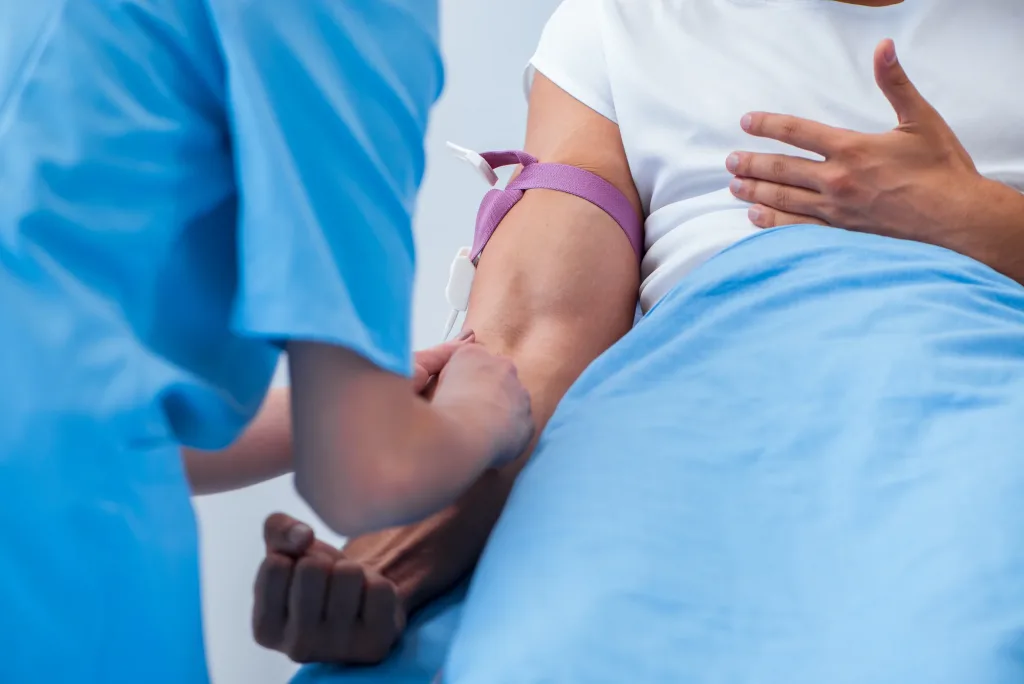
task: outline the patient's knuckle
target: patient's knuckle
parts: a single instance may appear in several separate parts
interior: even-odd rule
[[[794,140],[799,136],[801,128],[800,124],[796,121],[791,119],[786,119],[781,122],[780,129],[780,138],[784,141],[788,142]]]
[[[847,164],[857,164],[864,157],[864,150],[862,144],[855,138],[843,136],[832,144],[833,156],[841,159]]]
[[[782,211],[788,211],[791,204],[791,198],[789,190],[783,186],[776,186],[773,190],[773,206]]]
[[[273,597],[286,588],[290,578],[293,564],[287,559],[277,554],[271,554],[266,557],[259,567],[253,589],[258,607],[263,602]]]
[[[388,624],[397,608],[397,595],[391,583],[385,579],[380,579],[369,583],[367,589],[366,612],[374,614],[375,618],[379,618],[381,624]]]
[[[299,635],[288,640],[284,653],[294,662],[304,664],[313,662],[317,659],[315,649],[311,639]]]
[[[361,588],[364,582],[365,571],[359,564],[347,561],[341,561],[334,564],[331,569],[331,578],[332,586],[342,586],[346,588],[357,586]]]
[[[278,562],[276,555],[267,555],[258,568],[253,588],[254,595],[258,598],[266,592],[268,583],[274,573],[274,569]]]
[[[345,656],[346,662],[355,665],[372,666],[380,663],[389,655],[395,641],[390,635],[378,630],[366,630],[359,635],[352,647]]]
[[[318,558],[306,556],[296,565],[293,574],[294,578],[293,582],[297,587],[304,588],[308,587],[310,583],[319,582],[327,572]]]
[[[736,155],[738,160],[735,169],[735,175],[740,176],[751,176],[756,164],[756,155],[744,154],[741,153]]]
[[[771,228],[786,225],[791,222],[788,216],[769,208],[765,208],[761,210],[761,215],[757,223],[758,226],[764,228]]]
[[[274,649],[278,647],[280,642],[280,630],[276,628],[268,618],[265,613],[255,613],[253,617],[252,629],[254,639],[258,645],[270,649]]]
[[[825,188],[828,194],[839,198],[847,197],[853,193],[854,189],[853,179],[850,174],[845,168],[839,167],[827,174],[825,178]]]
[[[821,213],[824,215],[829,225],[851,228],[855,227],[855,222],[856,214],[848,208],[845,204],[841,203],[830,202],[825,204]]]

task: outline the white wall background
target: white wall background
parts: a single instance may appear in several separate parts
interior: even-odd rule
[[[435,110],[427,145],[429,162],[417,219],[419,271],[415,302],[414,337],[418,348],[438,342],[447,311],[443,293],[449,261],[459,247],[470,243],[476,210],[485,187],[468,167],[448,156],[443,145],[447,139],[478,150],[522,147],[526,106],[521,89],[521,74],[543,26],[559,0],[517,0],[508,3],[489,0],[442,0],[443,41],[449,75],[445,95]],[[313,522],[311,511],[295,495],[290,478],[282,478],[245,491],[197,500],[202,537],[205,630],[213,684],[282,684],[296,669],[284,657],[259,649],[252,640],[249,626],[252,582],[263,555],[261,532],[264,516],[278,510]]]

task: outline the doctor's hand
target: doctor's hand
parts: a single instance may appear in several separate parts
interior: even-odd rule
[[[534,431],[530,395],[518,378],[517,371],[511,360],[491,353],[481,345],[471,341],[456,350],[440,373],[432,404],[439,410],[448,415],[465,437],[466,446],[470,453],[484,453],[490,456],[489,467],[499,467],[518,457],[528,446]]]
[[[279,651],[299,663],[319,662],[358,665],[373,665],[385,659],[405,628],[406,615],[395,584],[364,564],[348,560],[342,552],[315,538],[312,528],[286,515],[278,513],[267,518],[264,529],[267,554],[258,572],[255,584],[252,623],[255,641],[266,648]]]
[[[460,347],[475,341],[475,337],[473,331],[464,331],[456,340],[444,343],[415,353],[414,362],[413,386],[416,393],[431,397],[436,386],[434,383],[453,355]]]
[[[919,93],[899,63],[892,40],[881,41],[874,54],[875,81],[896,112],[899,126],[884,134],[864,134],[790,116],[754,112],[743,117],[742,126],[750,135],[777,140],[823,156],[824,162],[794,156],[743,152],[732,153],[725,164],[734,177],[731,187],[735,196],[752,204],[749,217],[756,226],[764,228],[801,223],[819,224],[936,244],[961,251],[975,226],[986,223],[985,211],[1011,188],[981,177],[970,156],[944,119]]]

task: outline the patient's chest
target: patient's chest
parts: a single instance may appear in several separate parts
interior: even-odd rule
[[[745,216],[745,206],[729,194],[725,159],[732,150],[748,150],[810,155],[773,141],[751,138],[740,129],[739,120],[748,111],[774,111],[868,133],[884,132],[897,125],[895,113],[874,82],[872,59],[875,46],[884,37],[895,39],[902,63],[919,89],[949,122],[984,174],[1024,190],[1024,8],[1021,0],[907,0],[893,7],[870,8],[820,0],[652,0],[643,3],[621,0],[610,3],[605,49],[617,117],[636,183],[648,210],[644,308],[648,308],[686,272],[752,230]]]

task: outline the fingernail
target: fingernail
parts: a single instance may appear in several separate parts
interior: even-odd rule
[[[748,218],[752,223],[756,223],[760,219],[761,215],[760,210],[755,207],[748,209]]]
[[[733,153],[727,158],[726,165],[727,169],[731,172],[735,173],[738,169],[740,162],[740,155]]]
[[[735,177],[730,183],[729,187],[734,194],[738,194],[742,191],[743,187],[743,181]]]
[[[306,525],[301,523],[293,526],[288,532],[286,537],[288,542],[296,546],[301,546],[307,542],[309,538],[313,533],[312,529]]]
[[[883,51],[883,57],[887,66],[892,66],[897,62],[897,58],[894,41],[889,41]]]
[[[469,339],[474,335],[474,331],[472,329],[468,329],[462,331],[460,335],[457,337],[457,341],[465,341]]]
[[[741,126],[743,130],[748,131],[751,129],[753,120],[751,114],[747,114],[742,117],[741,122]]]

